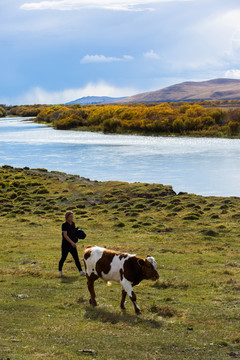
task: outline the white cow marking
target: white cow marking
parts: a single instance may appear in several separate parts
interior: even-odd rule
[[[153,265],[155,271],[156,270],[157,272],[157,264],[154,258],[155,257],[151,257],[149,256],[145,259],[148,261]]]

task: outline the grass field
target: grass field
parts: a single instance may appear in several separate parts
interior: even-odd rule
[[[83,359],[127,360],[134,359],[159,359],[168,360],[193,359],[222,360],[240,358],[240,226],[240,198],[203,197],[184,193],[176,196],[169,185],[111,182],[95,182],[76,176],[42,170],[16,169],[5,166],[0,169],[0,290],[0,360],[28,359],[68,360]],[[121,287],[114,283],[109,287],[99,279],[95,284],[98,305],[95,309],[88,304],[89,297],[85,277],[80,277],[70,254],[64,266],[64,277],[58,277],[61,241],[61,227],[66,210],[73,210],[76,224],[85,230],[88,236],[77,244],[81,260],[84,247],[91,244],[136,254],[140,256],[153,255],[157,261],[160,278],[157,282],[144,281],[134,289],[143,314],[136,316],[129,298],[124,313],[120,309]]]

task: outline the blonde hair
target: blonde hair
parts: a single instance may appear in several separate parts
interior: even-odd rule
[[[67,220],[70,215],[73,215],[73,212],[71,211],[67,211],[65,214],[65,219]]]

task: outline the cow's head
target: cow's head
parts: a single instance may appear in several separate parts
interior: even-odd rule
[[[141,266],[142,272],[143,275],[145,279],[150,279],[154,281],[155,281],[160,278],[157,270],[157,264],[154,258],[150,256],[146,256],[148,257],[144,260],[145,259],[139,259],[139,265]]]

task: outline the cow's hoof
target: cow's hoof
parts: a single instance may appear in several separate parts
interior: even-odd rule
[[[136,315],[140,315],[141,314],[141,310],[137,309],[139,310],[136,310]]]
[[[120,304],[120,308],[123,310],[126,310],[125,302],[121,302]]]
[[[89,301],[90,305],[94,306],[98,306],[97,305],[96,301],[92,302],[92,300],[90,298]]]

